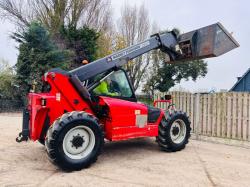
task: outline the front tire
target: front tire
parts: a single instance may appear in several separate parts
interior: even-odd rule
[[[75,111],[73,112],[65,114],[54,122],[52,126],[48,130],[45,142],[46,149],[49,157],[52,162],[61,168],[65,170],[79,170],[85,168],[89,166],[96,161],[103,147],[104,140],[103,133],[95,117],[91,115],[84,112],[79,112]]]
[[[172,152],[178,151],[184,149],[190,137],[190,130],[191,132],[190,122],[186,114],[182,112],[178,111],[169,112],[167,111],[165,117],[164,115],[159,125],[159,132],[158,134],[157,141],[162,150],[167,151],[174,151]]]
[[[45,144],[45,140],[43,139],[38,139],[38,142],[42,145],[44,146]]]

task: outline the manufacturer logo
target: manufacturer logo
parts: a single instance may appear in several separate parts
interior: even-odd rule
[[[115,54],[108,58],[108,61],[116,60],[117,59],[127,55],[140,49],[150,45],[150,42],[148,41],[146,41],[142,43],[131,47],[126,50],[124,50]]]

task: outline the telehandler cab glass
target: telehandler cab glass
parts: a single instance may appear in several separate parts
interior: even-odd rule
[[[124,71],[120,70],[117,71],[110,74],[102,80],[100,82],[93,90],[93,93],[98,96],[98,95],[102,95],[118,97],[126,98],[130,98],[133,96],[133,92],[130,85],[126,75]]]

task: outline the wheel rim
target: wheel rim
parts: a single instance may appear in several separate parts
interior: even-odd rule
[[[180,119],[176,119],[178,120],[175,120],[172,124],[170,131],[171,138],[174,143],[178,144],[180,143],[185,139],[186,135],[186,126],[184,121]]]
[[[63,150],[64,152],[69,158],[74,159],[82,159],[86,157],[91,153],[94,148],[95,144],[95,136],[93,132],[89,127],[83,126],[76,126],[68,131],[65,136],[63,140]]]

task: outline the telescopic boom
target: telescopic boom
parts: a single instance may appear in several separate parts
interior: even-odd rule
[[[159,49],[165,53],[169,56],[170,62],[174,63],[178,61],[188,61],[197,59],[201,59],[219,56],[239,46],[237,42],[220,23],[217,23],[177,36],[177,34],[173,32],[158,33],[153,35],[148,39],[142,42],[137,44],[118,51],[112,54],[80,67],[69,72],[72,74],[77,75],[80,80],[83,81],[101,73],[114,68],[119,67],[125,64],[129,61],[154,49]]]

